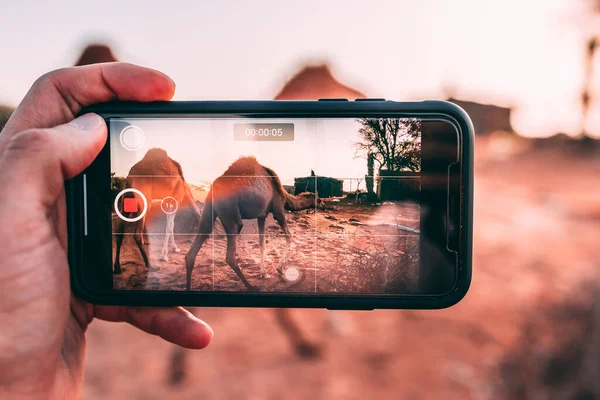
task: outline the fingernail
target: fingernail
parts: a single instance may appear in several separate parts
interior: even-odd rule
[[[92,132],[99,128],[104,122],[103,118],[102,118],[96,114],[92,113],[88,113],[73,120],[69,124],[83,131]]]

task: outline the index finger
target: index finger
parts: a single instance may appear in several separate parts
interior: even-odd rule
[[[136,307],[114,306],[92,306],[93,317],[112,322],[126,322],[150,334],[158,336],[170,342],[186,348],[195,349],[202,349],[209,345],[214,335],[212,328],[207,324],[182,307]]]
[[[116,99],[146,102],[151,101],[170,100],[174,94],[175,84],[167,75],[155,70],[121,62],[116,62],[66,68],[57,70],[44,75],[35,82],[6,125],[0,136],[0,155],[4,152],[5,147],[10,138],[17,133],[28,129],[53,127],[70,121],[86,106]]]

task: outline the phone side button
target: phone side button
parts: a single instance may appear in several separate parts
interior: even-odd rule
[[[381,101],[386,101],[386,99],[384,98],[358,98],[353,101],[358,102],[364,102]]]
[[[346,98],[320,98],[322,99],[318,99],[318,101],[333,101],[337,102],[342,101],[348,102],[349,100]]]
[[[83,174],[83,200],[84,222],[84,236],[88,236],[88,220],[87,199],[87,174]]]
[[[326,309],[330,311],[342,310],[357,311],[372,311],[375,309],[373,308],[365,308],[341,307],[327,307]]]

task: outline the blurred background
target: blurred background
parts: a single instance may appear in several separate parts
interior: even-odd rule
[[[176,100],[221,99],[311,99],[323,97],[380,97],[397,100],[450,99],[470,113],[476,127],[474,272],[471,290],[461,303],[447,310],[350,312],[342,311],[196,308],[194,312],[213,326],[217,335],[210,347],[200,352],[184,351],[125,325],[96,321],[90,326],[83,398],[324,399],[529,399],[600,399],[600,73],[597,46],[600,35],[600,3],[589,0],[504,1],[458,0],[391,1],[215,2],[178,1],[163,3],[106,0],[100,3],[72,2],[4,3],[0,33],[0,126],[39,75],[56,68],[116,59],[156,68],[170,75],[177,82]]]

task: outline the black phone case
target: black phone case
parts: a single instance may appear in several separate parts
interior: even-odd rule
[[[142,103],[130,102],[112,102],[99,104],[83,109],[80,114],[95,112],[104,118],[128,116],[134,114],[148,116],[183,116],[193,113],[212,115],[227,114],[260,116],[277,112],[280,117],[336,117],[353,116],[357,113],[376,115],[390,112],[400,117],[440,117],[452,121],[459,131],[462,158],[461,193],[462,201],[460,238],[462,259],[458,267],[456,284],[451,291],[441,296],[408,294],[396,297],[388,295],[369,295],[290,294],[251,292],[216,293],[129,291],[93,292],[84,284],[81,271],[86,266],[82,256],[81,224],[78,220],[83,205],[79,194],[82,189],[82,177],[78,176],[66,182],[68,245],[71,285],[74,295],[93,304],[113,305],[161,306],[273,307],[316,308],[361,310],[384,309],[439,309],[449,307],[459,302],[466,294],[470,285],[472,273],[473,166],[474,130],[470,118],[462,108],[450,102],[433,100],[418,102],[399,102],[380,99],[358,99],[354,101],[343,99],[322,99],[318,101],[183,101]]]

